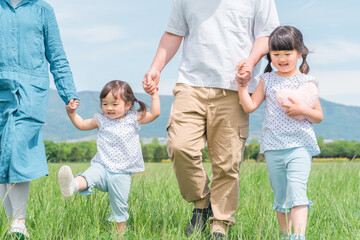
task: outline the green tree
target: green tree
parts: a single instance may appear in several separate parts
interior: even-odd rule
[[[71,153],[69,157],[69,160],[72,162],[78,161],[83,159],[80,149],[78,146],[74,146],[71,150]]]
[[[151,161],[153,158],[153,153],[152,148],[150,144],[144,144],[142,147],[142,152],[144,161],[147,162]]]
[[[45,140],[44,142],[46,154],[47,161],[50,162],[55,163],[59,161],[58,156],[58,154],[59,150],[58,145],[51,141],[47,141]]]
[[[161,162],[162,159],[167,159],[168,157],[166,149],[166,146],[159,145],[155,148],[153,158],[154,163],[155,162]]]
[[[257,141],[256,139],[252,139],[249,144],[248,143],[245,147],[244,155],[245,159],[252,159],[257,160],[259,155],[260,149],[260,145]]]

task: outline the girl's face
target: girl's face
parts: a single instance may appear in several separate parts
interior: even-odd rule
[[[127,111],[131,108],[131,104],[132,103],[123,101],[120,97],[117,99],[113,96],[112,92],[109,92],[106,96],[106,97],[101,100],[101,105],[103,113],[108,117],[112,119],[116,119],[123,118],[125,115],[126,111]]]
[[[296,50],[270,50],[270,55],[272,63],[274,66],[278,71],[278,75],[286,77],[294,75],[299,73],[299,71],[297,68],[297,60],[301,57],[301,53],[300,53]]]

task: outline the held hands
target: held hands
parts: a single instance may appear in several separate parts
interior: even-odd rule
[[[78,107],[80,103],[78,99],[71,99],[66,106],[67,107],[65,107],[68,113],[69,114],[74,113],[77,108]]]
[[[160,78],[160,71],[150,70],[144,75],[144,77],[142,81],[143,87],[146,93],[152,95],[158,91],[157,83],[158,85]]]
[[[236,67],[234,68],[238,71],[236,75],[235,74],[235,78],[238,82],[240,87],[246,87],[251,79],[253,67],[251,64],[249,64],[247,60],[242,60],[244,61],[240,61]]]

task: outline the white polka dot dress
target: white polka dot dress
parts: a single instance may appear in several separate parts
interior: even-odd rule
[[[97,137],[97,152],[91,162],[94,163],[101,163],[108,171],[116,173],[128,173],[132,174],[145,171],[138,131],[139,131],[140,127],[138,120],[138,116],[136,112],[131,112],[121,119],[111,119],[102,114],[95,114],[99,125],[99,131]]]
[[[263,153],[268,150],[277,150],[305,146],[310,146],[314,156],[320,153],[315,134],[313,128],[312,123],[305,119],[303,120],[296,120],[286,115],[285,110],[278,105],[276,101],[276,93],[281,89],[290,89],[295,90],[308,81],[312,81],[316,82],[314,78],[305,74],[301,74],[288,77],[282,77],[273,72],[261,74],[261,78],[264,84],[265,100],[265,113],[261,139],[260,142],[260,153]]]

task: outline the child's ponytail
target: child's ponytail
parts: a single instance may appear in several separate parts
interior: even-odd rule
[[[271,59],[269,51],[266,56],[268,61],[268,63],[264,71],[264,73],[268,72],[272,72],[273,68],[272,70],[271,63]]]
[[[142,119],[145,115],[145,114],[147,111],[147,106],[144,102],[140,101],[135,98],[133,102],[132,103],[133,107],[135,103],[138,103],[140,107],[139,108],[137,111],[139,114],[140,112],[141,118],[139,119]]]
[[[310,70],[310,68],[306,60],[307,56],[309,52],[308,48],[304,45],[303,44],[302,54],[301,52],[303,60],[301,65],[300,65],[299,69],[301,73],[308,74]]]

